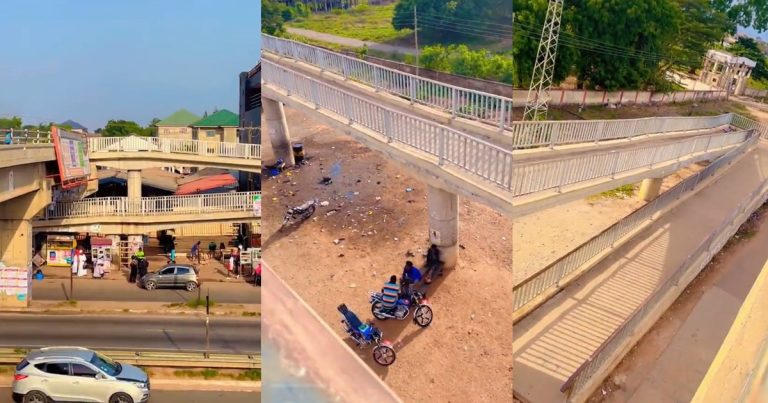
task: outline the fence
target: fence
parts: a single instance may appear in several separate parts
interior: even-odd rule
[[[405,98],[414,103],[419,103],[450,112],[452,115],[485,122],[494,125],[500,129],[511,126],[512,118],[512,99],[451,85],[405,73],[317,47],[262,34],[262,50],[303,61],[341,75],[346,78],[372,85],[377,90],[382,90]]]
[[[744,95],[751,97],[758,98],[763,98],[768,97],[768,89],[761,90],[750,88],[746,88],[744,92]]]
[[[547,291],[560,287],[560,281],[606,250],[613,247],[618,241],[650,221],[655,214],[664,210],[689,191],[695,190],[703,180],[715,174],[723,167],[730,163],[747,150],[759,139],[756,134],[736,148],[716,160],[701,171],[687,178],[655,199],[609,227],[562,257],[539,271],[514,287],[514,301],[513,310],[517,310],[525,306]]]
[[[671,275],[667,280],[663,282],[651,296],[637,308],[628,321],[616,330],[567,381],[561,388],[562,392],[568,392],[570,397],[577,393],[588,393],[592,391],[584,389],[588,381],[598,381],[592,377],[600,376],[600,380],[610,370],[616,362],[628,349],[632,338],[645,333],[664,311],[658,308],[666,308],[674,302],[674,298],[670,300],[670,296],[678,295],[735,233],[747,217],[765,201],[768,196],[768,179],[748,196],[719,227],[704,240]]]
[[[264,82],[282,88],[290,96],[296,96],[311,101],[317,109],[323,108],[340,116],[352,123],[356,123],[385,136],[388,142],[399,142],[437,158],[438,165],[450,164],[487,180],[518,196],[602,177],[612,177],[616,174],[646,166],[650,169],[657,164],[680,159],[684,156],[704,153],[744,141],[748,135],[746,131],[708,135],[661,145],[654,145],[630,150],[592,154],[561,160],[512,165],[512,152],[467,134],[434,123],[383,107],[319,81],[307,77],[271,62],[264,60],[262,64]],[[730,115],[723,115],[709,119],[697,120],[700,125],[719,123],[730,119]],[[636,124],[639,130],[645,127],[659,127],[647,120],[647,126]],[[668,123],[669,128],[677,128],[676,124]]]
[[[740,128],[749,130],[753,129],[757,131],[761,138],[768,139],[768,124],[758,122],[744,117],[739,115],[734,115],[731,125]]]
[[[50,144],[51,142],[50,132],[34,130],[1,129],[0,132],[0,145],[23,144]]]
[[[166,138],[129,136],[130,137],[98,137],[88,138],[90,154],[104,152],[146,152],[179,153],[206,156],[252,159],[261,159],[261,149],[260,144],[235,143]]]
[[[488,81],[477,80],[440,73],[432,75],[432,79],[410,73],[405,65],[398,63],[370,62],[315,46],[262,34],[262,50],[305,62],[340,75],[345,78],[371,85],[377,90],[382,90],[405,98],[414,103],[419,103],[449,112],[453,115],[492,124],[501,130],[512,126],[512,106],[525,104],[528,90],[516,90],[502,84],[494,83],[493,90],[509,88],[502,95],[465,87],[469,85],[489,90]],[[670,93],[661,93],[646,91],[620,91],[552,90],[548,93],[551,106],[574,105],[631,104],[648,104],[727,99],[725,91],[674,91]]]
[[[725,91],[719,90],[684,90],[667,92],[639,91],[635,90],[611,91],[556,89],[549,90],[549,106],[588,105],[621,104],[619,105],[669,103],[695,101],[706,101],[727,99]],[[528,90],[517,88],[508,84],[458,75],[416,67],[416,66],[366,55],[362,60],[409,74],[416,74],[421,77],[460,87],[488,93],[511,99],[515,105],[522,105],[526,103]],[[357,58],[357,53],[346,51],[342,53],[350,57]]]
[[[600,178],[615,178],[618,174],[644,168],[649,170],[658,165],[685,159],[744,142],[751,136],[749,131],[734,132],[702,136],[664,144],[584,155],[560,160],[538,162],[514,165],[512,171],[512,186],[510,190],[515,197],[546,190],[554,189],[559,192],[563,186]]]
[[[236,354],[208,353],[200,351],[169,351],[147,350],[133,351],[119,350],[97,349],[115,361],[143,366],[160,367],[212,368],[219,369],[261,369],[261,356],[257,354]],[[0,364],[9,365],[17,364],[31,351],[40,347],[20,347],[12,349],[0,349]]]
[[[235,192],[227,193],[179,196],[147,197],[139,199],[130,199],[126,197],[111,197],[87,199],[80,201],[65,203],[53,203],[45,211],[44,219],[52,219],[86,217],[121,216],[151,216],[173,214],[186,214],[195,215],[219,212],[240,212],[253,211],[253,196],[262,194],[260,192]]]

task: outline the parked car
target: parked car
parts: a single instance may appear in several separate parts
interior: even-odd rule
[[[159,288],[184,288],[188,291],[193,291],[199,287],[200,283],[198,276],[198,269],[190,265],[170,264],[156,271],[148,273],[142,277],[140,283],[143,288],[150,291]]]
[[[30,352],[16,367],[12,384],[13,401],[26,403],[69,402],[139,403],[148,401],[150,396],[150,383],[148,375],[142,369],[132,365],[119,363],[95,351],[80,347],[49,347]]]

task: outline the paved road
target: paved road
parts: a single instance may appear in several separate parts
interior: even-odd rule
[[[383,44],[338,36],[330,34],[318,32],[310,30],[292,27],[286,27],[288,33],[299,35],[321,41],[336,44],[343,46],[360,48],[366,45],[369,49],[387,53],[394,53],[415,55],[416,51],[415,48]]]
[[[197,292],[190,292],[180,289],[162,289],[151,291],[147,291],[127,282],[115,280],[74,279],[74,300],[83,301],[142,301],[165,302],[183,302],[197,298]],[[261,304],[261,288],[241,282],[235,283],[212,283],[202,283],[201,296],[210,291],[211,300],[220,303]],[[70,280],[46,279],[42,281],[33,281],[32,300],[56,301],[66,300],[70,292]]]
[[[151,402],[158,403],[209,403],[213,402],[230,403],[251,403],[261,401],[261,393],[257,392],[218,392],[196,391],[191,392],[181,391],[162,391],[154,390],[152,394]],[[0,388],[0,403],[11,403],[12,401],[10,388]]]
[[[173,316],[151,316],[147,317],[108,315],[44,315],[0,314],[0,346],[41,345],[78,345],[94,348],[130,349],[135,348],[173,350],[205,350],[205,319]],[[261,336],[259,319],[212,317],[210,321],[210,349],[221,352],[232,353],[251,353],[260,352]]]

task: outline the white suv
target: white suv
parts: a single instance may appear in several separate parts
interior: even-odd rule
[[[47,403],[52,400],[58,402],[142,403],[149,401],[149,379],[147,374],[140,368],[127,364],[118,363],[97,352],[82,347],[50,347],[30,352],[16,367],[12,388],[14,401],[26,403]]]

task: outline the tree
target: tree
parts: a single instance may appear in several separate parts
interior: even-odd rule
[[[496,32],[504,31],[498,27],[504,25],[509,26],[512,19],[512,1],[508,0],[400,0],[395,6],[392,24],[396,30],[409,29],[414,29],[414,7],[416,8],[419,21],[419,35],[423,35],[427,39],[443,43],[452,42],[458,39],[466,39],[468,35],[477,34],[484,28]],[[480,39],[494,39],[481,36]]]
[[[14,116],[10,118],[0,118],[0,129],[14,129],[14,130],[22,128],[22,117]]]
[[[674,59],[674,64],[686,69],[691,73],[701,66],[703,58],[707,51],[718,43],[730,29],[730,21],[726,12],[712,6],[711,0],[675,0],[684,17],[680,22],[679,33],[673,49]]]
[[[283,25],[285,21],[283,17],[283,10],[287,7],[283,4],[279,3],[274,0],[262,0],[262,31],[270,35],[279,35],[283,33],[284,29]]]
[[[761,50],[758,44],[754,39],[747,37],[739,37],[736,42],[728,48],[728,51],[734,55],[748,58],[756,62],[756,65],[752,71],[752,77],[756,80],[768,80],[768,62],[765,55]]]
[[[123,120],[109,120],[107,124],[102,131],[102,135],[106,137],[123,137],[132,135],[147,136],[151,135],[151,128],[144,128],[137,124],[136,122]]]
[[[148,126],[148,127],[152,127],[156,125],[157,123],[161,121],[161,119],[157,118],[153,118]]]
[[[738,26],[747,27],[751,27],[760,32],[768,31],[768,0],[711,0],[711,6],[718,11],[726,14],[729,21],[728,33],[735,34]]]

